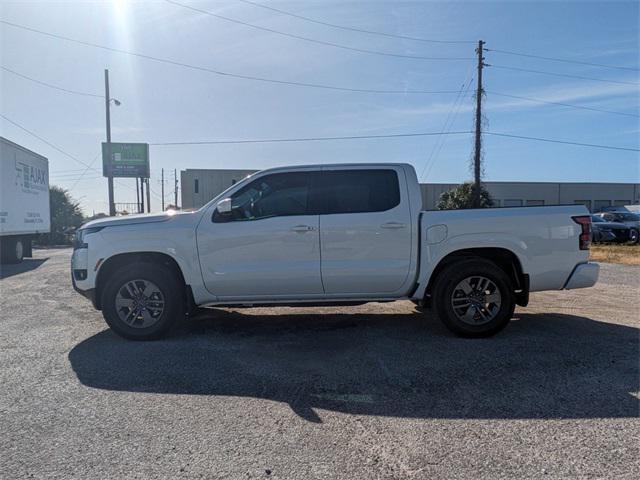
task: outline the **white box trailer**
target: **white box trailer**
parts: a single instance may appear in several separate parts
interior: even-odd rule
[[[3,263],[16,263],[21,261],[24,256],[31,256],[31,243],[36,234],[49,232],[51,227],[50,214],[49,175],[47,158],[23,147],[0,136],[0,258]]]

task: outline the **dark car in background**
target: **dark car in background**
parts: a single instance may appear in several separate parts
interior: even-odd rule
[[[638,243],[638,231],[629,227],[623,223],[615,222],[609,222],[605,220],[599,215],[592,215],[592,241],[595,243],[625,243],[629,242]]]
[[[596,215],[606,222],[613,223],[623,224],[630,228],[630,241],[637,243],[640,237],[640,215],[630,212],[617,211],[613,212],[603,212]]]

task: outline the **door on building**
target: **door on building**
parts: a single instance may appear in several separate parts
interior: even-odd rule
[[[231,213],[222,215],[215,209],[211,218],[204,218],[197,229],[197,241],[203,277],[207,290],[221,299],[230,299],[234,297],[273,297],[284,298],[288,296],[315,295],[323,293],[320,270],[319,219],[312,190],[320,175],[320,171],[299,171],[293,172],[267,174],[254,179],[231,196]]]

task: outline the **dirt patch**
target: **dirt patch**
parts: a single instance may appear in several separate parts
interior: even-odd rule
[[[628,265],[640,265],[640,245],[592,245],[590,249],[590,260],[598,262],[614,263]]]

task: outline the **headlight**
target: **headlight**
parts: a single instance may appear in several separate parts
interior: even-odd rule
[[[87,235],[98,232],[105,227],[90,227],[88,228],[84,228],[76,231],[74,238],[73,245],[74,250],[82,248],[87,248],[87,244],[84,241]]]

